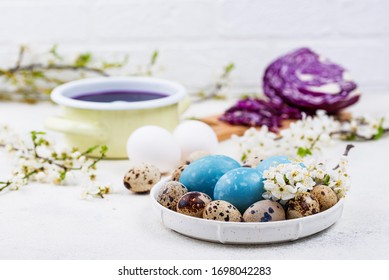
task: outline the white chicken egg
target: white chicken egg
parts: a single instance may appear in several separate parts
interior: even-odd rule
[[[131,162],[136,164],[145,162],[156,166],[162,173],[169,172],[174,169],[180,164],[181,158],[181,150],[179,145],[171,133],[165,129],[157,126],[150,126],[141,127],[134,131],[130,136],[127,142],[127,154]]]
[[[183,122],[177,126],[173,133],[174,138],[175,138],[181,147],[182,160],[185,161],[191,153],[200,150],[205,151],[211,153],[215,153],[218,146],[218,140],[216,135],[212,128],[203,122],[199,121],[192,120],[188,120]]]

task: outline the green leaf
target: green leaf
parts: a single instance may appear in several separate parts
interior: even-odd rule
[[[127,64],[130,56],[126,55],[123,60],[123,61],[116,62],[112,62],[104,61],[102,63],[102,67],[103,69],[116,68],[120,68]]]
[[[151,65],[154,65],[156,62],[159,55],[159,54],[158,50],[155,50],[152,54],[150,62]]]
[[[228,74],[232,71],[235,67],[234,63],[232,63],[228,64],[225,68],[225,73]]]
[[[59,54],[57,50],[58,49],[58,45],[56,44],[54,44],[49,51],[49,53],[53,55],[56,59],[61,60],[63,60],[63,57],[60,55]]]
[[[61,181],[64,181],[66,177],[67,172],[66,171],[62,171],[61,173],[60,171],[60,177]]]
[[[288,178],[287,178],[285,174],[284,173],[284,177],[283,175],[285,183],[288,184],[290,183]]]
[[[328,186],[329,184],[330,179],[330,175],[328,174],[327,173],[324,177],[323,182],[323,184]]]
[[[90,62],[92,57],[91,53],[87,52],[89,53],[84,53],[79,55],[76,59],[74,63],[75,66],[80,67],[84,67]]]
[[[247,158],[247,154],[244,153],[241,157],[241,161],[244,162]]]
[[[247,94],[242,94],[240,97],[240,99],[245,100],[250,98],[251,97]]]
[[[32,140],[35,141],[37,139],[38,135],[44,135],[47,133],[43,132],[36,131],[32,131],[30,132]]]
[[[58,44],[55,44],[50,48],[49,53],[54,54],[58,53],[57,52]]]
[[[37,139],[36,144],[38,146],[45,145],[47,141],[43,138],[37,138],[36,141]]]
[[[184,119],[188,120],[195,120],[199,121],[201,120],[197,117],[191,116],[193,117],[188,117]]]
[[[215,94],[217,95],[214,95],[212,99],[217,100],[226,100],[227,97],[225,95],[219,94]]]
[[[377,135],[376,133],[373,137],[374,140],[378,140],[378,139],[382,138],[383,134],[384,134],[384,130],[383,126],[384,118],[381,118],[377,133]]]
[[[253,92],[254,93],[246,92],[248,93],[243,93],[240,95],[240,99],[244,99],[243,100],[251,98],[258,98],[259,96],[258,94]]]
[[[307,156],[308,155],[312,155],[312,153],[310,149],[308,148],[299,147],[297,153],[298,156],[303,157]]]
[[[91,147],[86,150],[86,151],[82,153],[82,155],[86,155],[91,153],[99,147],[99,145],[98,145]]]
[[[196,95],[200,98],[205,98],[206,97],[206,93],[203,91],[199,91]]]
[[[353,141],[357,139],[355,138],[357,138],[355,133],[349,133],[351,134],[346,135],[345,140],[349,141]]]
[[[384,130],[382,126],[379,126],[378,131],[378,133],[373,136],[373,139],[376,140],[380,139],[383,135],[384,134]]]
[[[105,145],[102,145],[104,146],[101,146],[100,150],[100,154],[105,155],[107,153],[108,149],[109,148]]]
[[[35,71],[31,72],[32,77],[37,78],[44,78],[45,76],[43,72],[41,71]]]

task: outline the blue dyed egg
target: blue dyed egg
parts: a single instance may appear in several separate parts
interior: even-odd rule
[[[235,206],[243,213],[249,206],[255,202],[263,199],[262,195],[264,192],[264,186],[262,177],[260,173],[254,168],[250,168],[242,167],[230,171],[223,175],[217,183],[214,190],[214,199],[219,200],[224,200],[229,202]]]
[[[262,174],[263,174],[263,172],[267,170],[271,167],[274,167],[280,164],[286,164],[291,163],[287,156],[273,156],[266,159],[265,159],[257,165],[256,169]]]
[[[222,155],[210,155],[199,159],[188,165],[182,173],[179,180],[182,184],[186,186],[189,191],[196,191],[205,193],[213,198],[214,188],[219,179],[227,172],[233,169],[240,167],[240,164],[235,160],[229,157]]]

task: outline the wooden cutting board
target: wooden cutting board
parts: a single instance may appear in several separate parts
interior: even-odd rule
[[[239,125],[231,125],[225,122],[219,120],[220,115],[216,115],[199,119],[209,125],[215,132],[217,136],[219,141],[223,141],[229,139],[233,135],[242,136],[246,130],[250,128],[250,127]],[[337,115],[337,119],[342,120],[347,120],[351,119],[351,113],[347,112],[341,112]],[[281,126],[281,130],[289,127],[291,123],[297,120],[286,120],[282,121]]]
[[[211,116],[200,119],[202,121],[209,125],[215,132],[219,141],[223,141],[228,139],[233,135],[235,135],[242,136],[246,130],[250,128],[250,127],[245,126],[241,125],[232,125],[225,122],[219,120],[220,116],[221,115],[213,115],[215,116]],[[290,123],[291,123],[295,120],[283,120],[282,123],[281,129],[284,129],[289,127]]]

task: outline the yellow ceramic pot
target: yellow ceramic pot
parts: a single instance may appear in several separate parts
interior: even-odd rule
[[[134,130],[145,125],[155,125],[163,127],[171,131],[178,125],[180,113],[188,106],[189,102],[185,88],[179,84],[166,80],[147,77],[106,77],[102,78],[90,78],[67,83],[54,89],[51,96],[52,100],[61,106],[61,116],[51,117],[46,120],[45,126],[49,129],[64,133],[68,146],[76,146],[83,150],[95,145],[107,145],[109,149],[106,157],[116,159],[127,158],[126,149],[127,139]],[[166,96],[154,100],[130,102],[123,101],[105,102],[104,103],[78,100],[73,98],[85,94],[92,94],[112,91],[130,91],[158,93]]]

